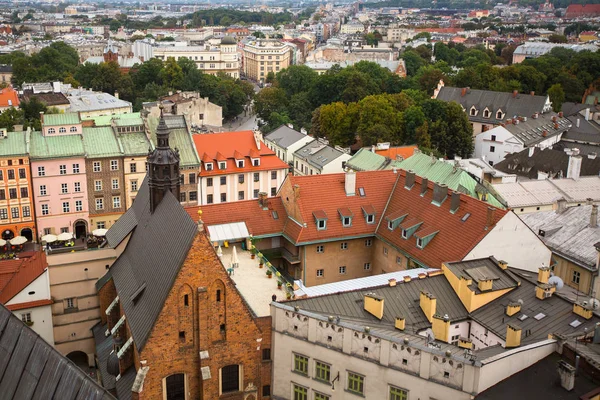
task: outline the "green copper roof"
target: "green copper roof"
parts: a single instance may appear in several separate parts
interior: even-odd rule
[[[83,128],[83,139],[84,147],[88,158],[99,158],[123,156],[123,152],[119,143],[111,127],[99,127],[94,128]]]
[[[43,125],[46,126],[69,125],[79,124],[80,122],[79,113],[65,113],[63,114],[44,114],[43,119]]]
[[[399,162],[395,160],[391,160],[384,156],[382,156],[371,151],[367,148],[361,148],[354,156],[348,160],[346,165],[351,168],[358,171],[368,171],[392,169],[399,166]]]
[[[132,125],[136,125],[133,123],[126,123],[125,120],[136,120],[140,122],[136,124],[143,123],[139,112],[131,113],[121,114],[102,116],[87,118],[88,119],[94,120],[96,126],[110,126],[113,119],[120,122],[116,122],[119,124]]]
[[[147,155],[150,147],[153,147],[150,141],[144,133],[125,133],[117,135],[121,144],[124,152],[126,156],[143,156]]]
[[[169,140],[171,148],[180,150],[180,166],[183,167],[199,166],[200,162],[191,135],[186,128],[181,127],[170,128],[170,133]],[[159,119],[155,117],[148,117],[148,126],[150,130],[153,144],[156,145],[156,136],[155,134]],[[173,121],[173,125],[177,125],[177,123]]]
[[[499,201],[472,177],[465,171],[459,168],[457,169],[451,164],[421,153],[415,152],[415,154],[407,159],[398,163],[399,167],[405,170],[412,170],[419,176],[434,182],[445,184],[452,190],[467,194],[476,198],[481,199],[483,190],[486,195],[488,203],[500,208],[505,208]]]
[[[26,143],[28,132],[8,132],[6,136],[0,140],[0,156],[22,156],[27,155],[27,143]]]
[[[78,134],[68,135],[61,135],[44,137],[41,132],[31,132],[30,155],[30,159],[37,159],[67,158],[72,157],[83,157],[85,153],[82,136]]]

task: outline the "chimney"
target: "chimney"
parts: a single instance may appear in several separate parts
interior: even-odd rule
[[[364,296],[364,310],[366,311],[380,320],[382,319],[384,310],[384,298],[378,296],[373,293],[369,293]]]
[[[348,169],[345,174],[345,190],[346,196],[354,196],[356,192],[356,174],[352,169]]]
[[[558,123],[554,123],[554,129],[558,129],[559,128],[559,124]]]
[[[297,184],[296,183],[293,187],[293,190],[295,199],[301,198],[300,197],[300,186]]]
[[[591,109],[587,108],[585,110],[585,120],[588,121],[589,121],[590,117],[590,110]]]
[[[117,91],[114,92],[114,97],[118,99],[119,99],[119,92]]]
[[[61,89],[61,82],[57,81],[52,83],[53,88],[53,92],[55,93],[59,93],[61,92],[60,87]]]
[[[460,206],[460,193],[455,191],[453,191],[451,195],[451,199],[450,212],[454,214],[455,213],[457,212]]]
[[[428,189],[428,179],[426,178],[422,178],[421,185],[421,192],[420,194],[422,198],[426,193]]]
[[[267,206],[267,193],[265,192],[259,192],[258,197],[258,201],[259,207],[265,209]]]
[[[567,174],[567,178],[572,178],[570,179],[578,180],[580,176],[582,161],[582,157],[574,152],[573,153],[569,158],[569,160]]]
[[[546,131],[545,129],[542,133],[543,138],[544,137],[547,137],[548,133],[547,129]]]
[[[509,302],[509,303],[506,308],[506,315],[509,316],[509,317],[514,315],[521,311],[521,303],[517,302]]]
[[[595,159],[597,157],[597,153],[595,152],[591,152],[587,154],[589,160],[590,159]]]
[[[531,91],[530,94],[532,96],[536,95],[535,94],[535,91]]]
[[[503,260],[499,260],[498,263],[498,265],[501,269],[506,270],[508,266],[508,265],[507,261]]]
[[[427,319],[431,324],[431,320],[432,321],[436,311],[436,300],[435,296],[430,293],[421,290],[420,295],[420,307],[424,313]]]
[[[563,213],[565,210],[566,212],[566,200],[563,198],[561,198],[557,200],[557,213]]]
[[[552,122],[556,122],[557,121],[557,117],[556,116],[552,116]]]
[[[465,86],[463,89],[462,87],[461,93],[461,97],[464,97],[467,93],[467,89]]]
[[[447,185],[444,184],[434,183],[433,196],[432,203],[433,203],[439,206],[440,205],[444,202],[447,197],[448,193],[448,189]]]
[[[397,280],[394,278],[390,278],[388,281],[390,287],[395,287],[397,284]]]
[[[575,314],[580,316],[588,320],[593,317],[593,312],[592,308],[589,304],[588,301],[581,301],[583,302],[578,302],[573,304],[573,311]]]
[[[590,227],[592,228],[596,228],[598,225],[598,206],[597,204],[593,204],[590,218]]]
[[[488,207],[487,209],[486,228],[488,228],[490,227],[494,224],[494,220],[495,214],[496,209],[492,207]]]
[[[529,157],[532,157],[533,156],[535,151],[535,147],[533,146],[529,148],[529,152],[528,153]]]
[[[559,119],[560,118],[563,118],[564,116],[564,114],[561,110],[558,114]]]
[[[395,322],[395,328],[402,331],[405,329],[405,318],[403,317],[396,317]]]
[[[561,359],[558,363],[558,370],[562,387],[566,390],[569,391],[573,390],[575,384],[575,380],[576,368],[572,366],[565,361]]]
[[[579,128],[580,126],[580,118],[577,118],[576,123],[576,127]]]
[[[550,268],[546,266],[542,265],[538,270],[538,275],[537,282],[544,284],[547,284],[550,276]]]
[[[537,119],[539,117],[539,113],[537,112],[533,114],[532,117],[533,119]]]
[[[517,90],[513,90],[513,98],[516,98],[518,94],[518,91]]]
[[[405,188],[411,190],[415,183],[415,174],[413,170],[409,170],[406,172],[405,187]]]
[[[515,324],[509,323],[507,326],[506,339],[505,348],[511,348],[520,346],[521,340],[521,336],[522,328]]]

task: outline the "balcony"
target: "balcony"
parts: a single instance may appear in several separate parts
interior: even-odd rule
[[[282,247],[278,248],[264,250],[260,250],[266,259],[274,259],[281,258],[285,259],[288,263],[293,264],[300,264],[301,262],[299,255],[295,255],[285,248]]]

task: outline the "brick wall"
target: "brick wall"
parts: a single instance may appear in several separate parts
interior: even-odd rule
[[[139,400],[163,398],[163,379],[175,373],[185,373],[188,387],[188,399],[219,399],[219,372],[222,367],[233,364],[241,365],[243,373],[242,391],[227,394],[227,400],[245,399],[243,390],[252,383],[258,390],[254,397],[262,399],[262,386],[270,384],[270,361],[261,362],[262,347],[270,343],[270,318],[258,321],[252,316],[220,262],[205,235],[199,233],[194,242],[144,348],[140,351],[139,360],[145,360],[150,368],[144,382],[143,390],[139,395]],[[211,378],[203,381],[200,371],[203,366],[210,369]],[[208,358],[200,360],[199,351],[208,351]],[[187,294],[187,307],[185,298]]]
[[[86,159],[87,182],[88,190],[89,211],[90,217],[116,213],[123,213],[126,209],[126,200],[125,191],[126,193],[124,174],[124,166],[122,157],[112,157],[114,158],[96,159]],[[102,196],[104,200],[104,210],[96,210],[96,206],[95,199]],[[113,196],[120,197],[121,204],[120,208],[113,208]],[[102,191],[95,191],[95,180],[102,180]],[[94,162],[100,162],[101,168],[101,172],[94,172],[93,166]],[[112,179],[118,179],[119,183],[119,188],[115,190],[112,189]],[[113,171],[110,165],[111,160],[117,160],[118,165],[118,169]],[[91,226],[90,231],[97,228],[95,226]]]

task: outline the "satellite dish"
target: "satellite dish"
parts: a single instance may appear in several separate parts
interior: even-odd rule
[[[590,305],[592,309],[597,310],[600,308],[600,300],[593,298],[592,297],[589,301],[589,305]]]
[[[548,284],[552,285],[556,287],[556,290],[560,290],[563,288],[564,284],[563,280],[560,277],[556,276],[551,276],[548,280]]]
[[[432,343],[435,341],[435,336],[432,329],[430,328],[429,328],[425,331],[425,335],[427,338],[427,344]]]

